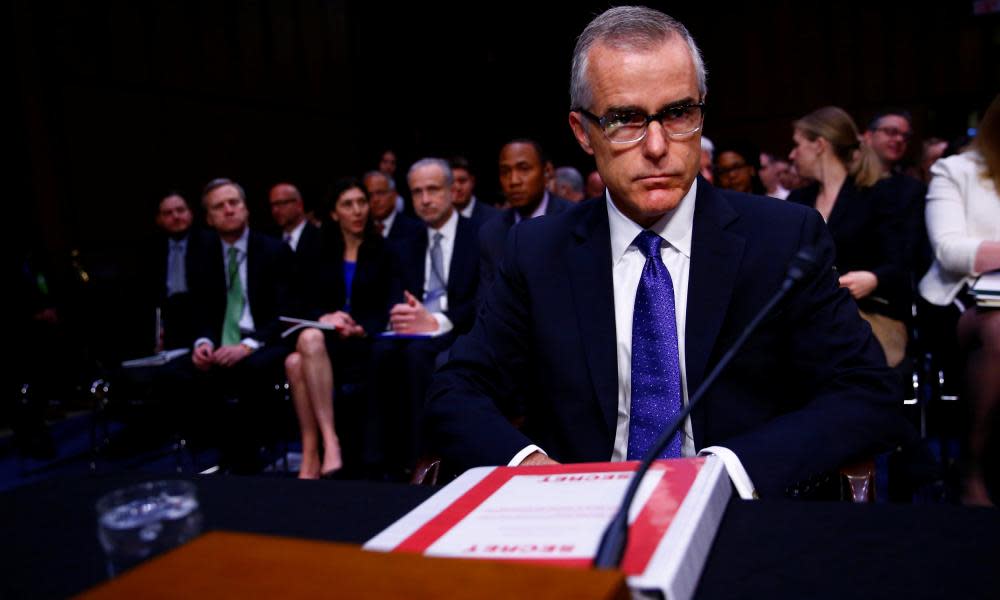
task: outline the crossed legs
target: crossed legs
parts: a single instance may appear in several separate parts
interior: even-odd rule
[[[295,351],[286,358],[285,367],[300,427],[302,442],[302,461],[299,473],[299,478],[312,479],[336,471],[342,467],[340,444],[334,428],[333,403],[333,371],[323,332],[317,329],[310,328],[302,331],[298,338]],[[319,453],[319,441],[321,435],[323,446],[322,459]]]

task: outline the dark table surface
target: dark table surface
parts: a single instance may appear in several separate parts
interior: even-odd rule
[[[1000,598],[1000,514],[995,510],[932,505],[862,505],[773,501],[746,502],[733,499],[728,508],[699,584],[697,598],[949,598]],[[433,493],[434,489],[394,484],[216,476],[195,478],[206,528],[355,543],[366,541]],[[0,495],[0,512],[4,520],[0,582],[0,598],[64,597],[84,590],[105,579],[104,557],[96,536],[95,500],[106,491],[149,478],[133,475],[66,480],[52,480]]]

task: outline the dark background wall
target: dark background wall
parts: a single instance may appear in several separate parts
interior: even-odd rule
[[[110,2],[16,0],[7,5],[7,55],[13,57],[12,170],[16,243],[42,246],[58,256],[78,247],[93,264],[106,264],[151,231],[152,208],[163,190],[177,188],[196,201],[201,186],[212,177],[227,176],[245,183],[256,224],[267,225],[266,190],[277,179],[297,182],[309,200],[317,201],[334,178],[373,168],[380,148],[391,145],[399,153],[401,172],[419,156],[464,153],[480,171],[480,196],[496,195],[496,153],[505,139],[527,135],[543,141],[557,163],[590,170],[592,161],[576,147],[566,123],[568,68],[575,36],[606,3],[582,2],[566,8],[535,2],[431,4],[320,0],[254,0]],[[849,2],[814,4],[787,0],[748,3],[690,2],[655,5],[686,23],[703,50],[710,73],[706,134],[716,141],[750,139],[763,148],[784,154],[790,147],[790,121],[821,105],[840,104],[864,124],[881,105],[901,105],[913,111],[917,133],[950,137],[962,132],[1000,87],[1000,16],[973,16],[973,2]]]

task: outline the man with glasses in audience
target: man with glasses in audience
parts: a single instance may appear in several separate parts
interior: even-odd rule
[[[881,162],[883,175],[888,180],[883,184],[888,190],[884,197],[895,204],[894,213],[904,220],[908,237],[905,255],[908,259],[907,267],[913,277],[920,278],[930,266],[932,259],[932,252],[926,232],[924,210],[927,188],[922,182],[904,173],[900,166],[913,135],[911,114],[907,111],[896,108],[888,108],[879,113],[870,122],[867,131],[863,134],[865,143],[873,149]]]
[[[660,457],[692,456],[700,451],[722,455],[743,496],[794,494],[847,462],[893,447],[907,433],[881,351],[833,271],[833,246],[819,213],[772,199],[718,191],[698,175],[706,93],[705,70],[696,44],[683,24],[653,9],[619,6],[599,15],[581,34],[574,52],[569,123],[580,146],[594,157],[608,192],[561,214],[522,223],[510,231],[495,284],[486,295],[473,330],[452,346],[450,361],[436,374],[426,407],[439,452],[457,466],[629,460],[641,457],[785,280],[789,265],[802,248],[814,247],[815,263],[750,337]]]

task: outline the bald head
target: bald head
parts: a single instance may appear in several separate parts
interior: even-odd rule
[[[290,232],[300,225],[305,218],[305,209],[301,194],[294,184],[283,182],[273,186],[269,193],[269,201],[272,217],[277,225],[285,232]]]

